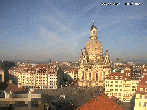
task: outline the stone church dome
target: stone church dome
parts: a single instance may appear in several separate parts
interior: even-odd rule
[[[91,41],[90,39],[90,41],[86,43],[86,48],[88,55],[103,55],[103,48],[101,42],[97,40],[92,39]]]

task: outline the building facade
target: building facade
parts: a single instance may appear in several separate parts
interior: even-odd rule
[[[139,82],[138,87],[136,92],[135,103],[134,110],[147,110],[147,76],[143,76],[145,77]]]
[[[114,96],[120,99],[121,101],[126,102],[130,102],[133,96],[134,96],[138,86],[138,84],[140,80],[132,80],[131,78],[131,74],[132,70],[130,68],[126,67],[124,71],[124,73],[112,73],[106,77],[105,82],[105,94],[106,94],[110,97]]]
[[[17,85],[19,86],[17,87],[27,88],[31,88],[48,89],[55,89],[60,88],[63,82],[64,74],[60,67],[56,64],[50,63],[52,64],[40,64],[33,66],[18,66],[10,70],[9,71],[9,75],[11,80]]]
[[[107,49],[106,53],[104,58],[103,53],[103,49],[102,44],[98,39],[97,33],[97,29],[93,21],[93,25],[92,25],[90,30],[91,34],[90,41],[86,43],[86,47],[84,47],[84,51],[81,51],[81,54],[79,62],[80,66],[78,72],[78,85],[81,86],[103,86],[104,78],[105,80],[105,75],[110,73],[110,63],[108,51]]]

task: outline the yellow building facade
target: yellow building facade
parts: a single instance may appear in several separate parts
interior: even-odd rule
[[[135,80],[127,79],[129,78],[125,75],[128,74],[129,76],[129,73],[112,73],[106,77],[105,82],[105,94],[106,94],[110,97],[114,96],[120,99],[121,101],[126,102],[130,102],[133,96],[134,96],[138,86],[139,80]]]
[[[143,76],[145,77],[139,82],[138,87],[136,92],[135,103],[134,110],[147,110],[147,76]]]

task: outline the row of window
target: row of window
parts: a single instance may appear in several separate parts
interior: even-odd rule
[[[110,89],[110,91],[114,91],[112,90],[117,91],[120,89]],[[122,89],[119,90],[122,91]]]
[[[106,83],[118,83],[118,81],[106,81]],[[122,81],[119,82],[122,83]]]
[[[140,91],[143,91],[143,88],[140,88]],[[145,92],[147,92],[147,88],[145,88]]]
[[[143,75],[147,75],[147,73],[143,73]]]
[[[47,84],[45,83],[35,83],[38,84]]]
[[[143,105],[143,107],[147,107],[147,102],[144,102]],[[142,106],[142,102],[139,102],[139,106],[141,107]]]
[[[113,87],[113,85],[108,85],[110,84],[107,85],[106,83],[106,88],[108,86],[109,87]],[[115,87],[122,87],[122,85],[115,85]]]
[[[145,94],[144,99],[147,99],[147,96]],[[140,97],[141,100],[143,98],[141,94]]]
[[[117,94],[118,93],[109,93],[111,94],[107,93],[105,93],[109,96],[121,96],[121,93]]]

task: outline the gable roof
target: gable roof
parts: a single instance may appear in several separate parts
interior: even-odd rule
[[[112,100],[106,95],[105,94],[101,94],[101,95],[93,99],[87,103],[83,105],[82,106],[77,108],[77,110],[125,110],[123,108]]]
[[[147,76],[144,76],[142,80],[139,82],[138,87],[136,93],[143,94],[147,94],[146,87],[147,89]],[[143,90],[141,90],[142,87]]]
[[[0,83],[0,89],[7,92],[8,94],[11,90],[12,92],[13,93],[23,94],[27,92],[28,91],[21,88],[18,88],[18,86],[13,84],[12,82],[8,82],[10,83],[5,84],[7,83]]]

